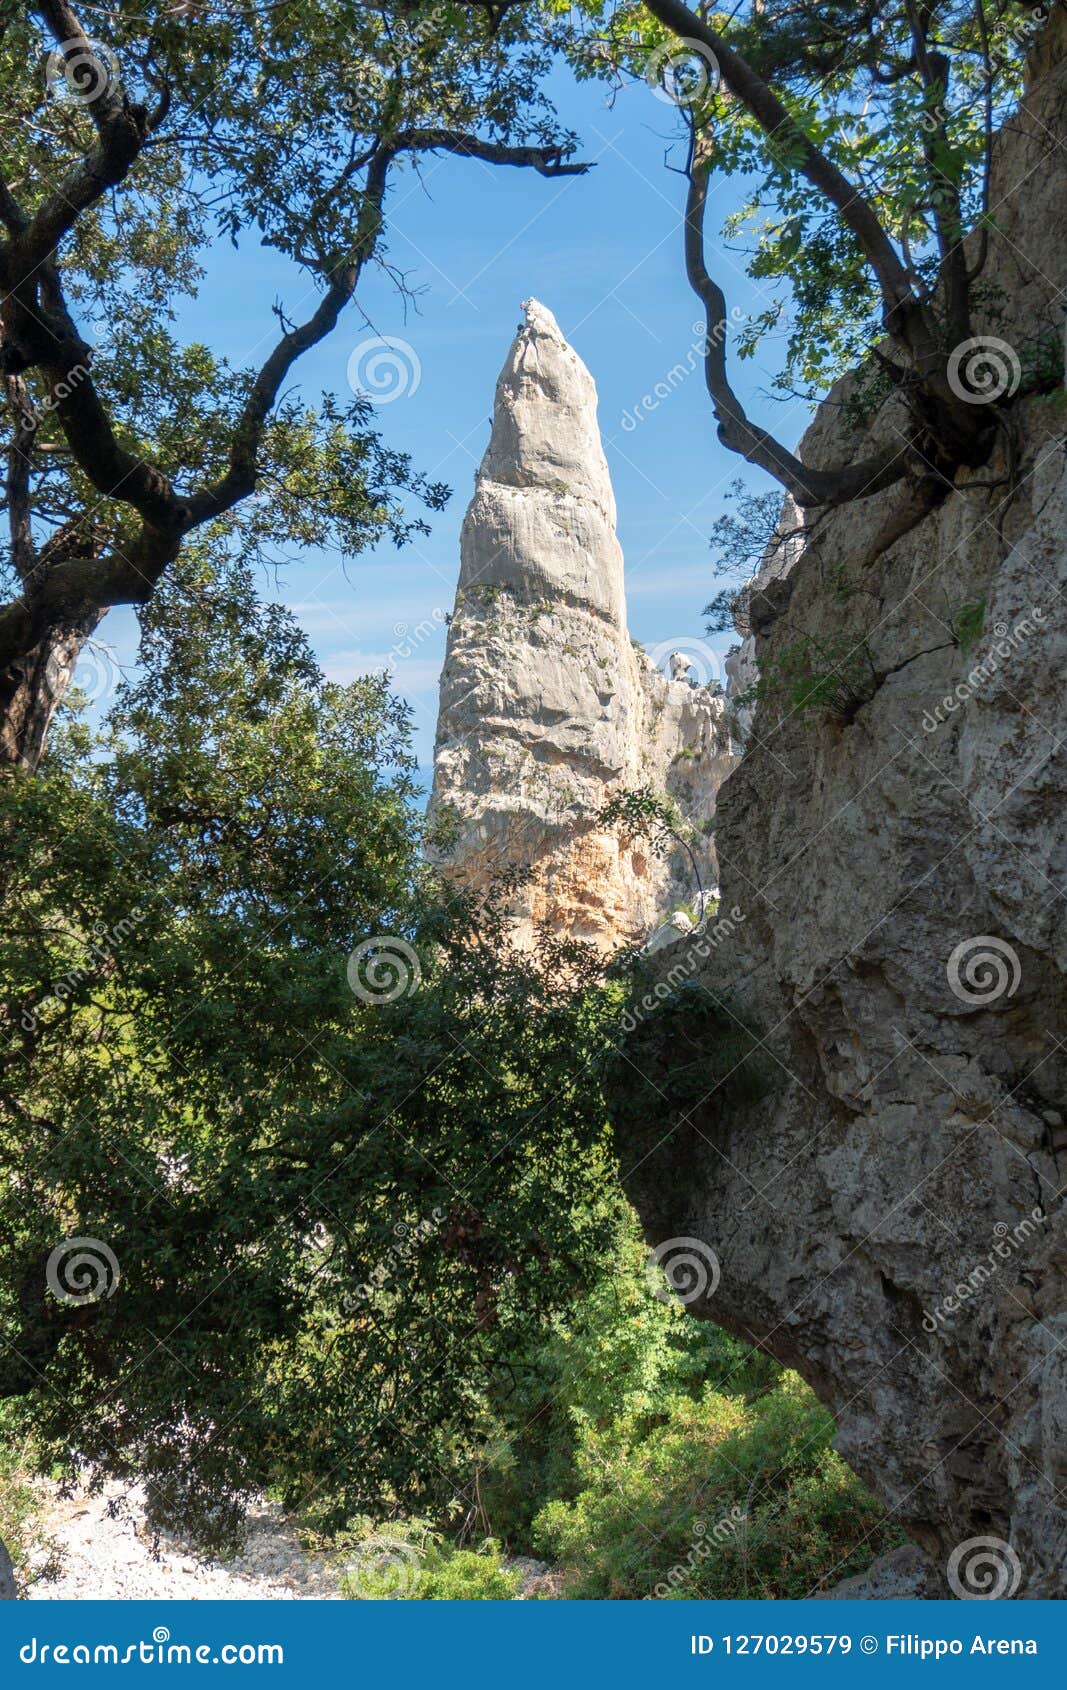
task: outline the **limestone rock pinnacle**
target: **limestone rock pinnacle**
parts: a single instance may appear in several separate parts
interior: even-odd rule
[[[431,815],[449,811],[459,826],[448,864],[452,872],[478,885],[506,865],[528,865],[534,870],[521,918],[526,938],[538,920],[607,948],[641,937],[697,892],[687,852],[663,860],[650,852],[647,840],[623,838],[596,825],[602,806],[618,789],[649,786],[670,795],[697,829],[711,820],[717,789],[733,761],[723,699],[683,679],[667,680],[627,634],[622,552],[616,535],[614,495],[597,423],[597,395],[592,377],[546,307],[531,299],[498,378],[491,436],[462,528],[459,583],[442,676]],[[697,832],[692,845],[704,887],[717,880],[710,836]]]

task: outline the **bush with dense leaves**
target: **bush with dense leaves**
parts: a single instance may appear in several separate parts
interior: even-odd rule
[[[575,1500],[550,1502],[534,1522],[537,1545],[567,1570],[563,1594],[581,1598],[800,1598],[866,1567],[875,1555],[899,1540],[876,1502],[830,1448],[834,1422],[795,1374],[785,1374],[774,1386],[753,1398],[707,1387],[694,1397],[680,1392],[663,1403],[653,1423],[640,1410],[630,1410],[603,1426],[583,1425],[578,1456],[583,1486]]]

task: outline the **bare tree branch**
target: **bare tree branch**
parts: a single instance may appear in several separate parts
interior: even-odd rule
[[[907,455],[898,449],[838,469],[820,470],[805,465],[769,434],[751,422],[727,377],[727,309],[724,293],[706,269],[704,233],[708,172],[698,152],[691,169],[685,221],[685,259],[688,282],[706,310],[705,380],[719,426],[721,442],[775,477],[801,506],[840,504],[874,492],[902,478],[907,468]]]

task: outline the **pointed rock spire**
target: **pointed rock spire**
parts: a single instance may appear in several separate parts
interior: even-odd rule
[[[497,587],[583,599],[593,611],[624,624],[623,558],[615,534],[615,502],[597,421],[597,394],[591,374],[564,338],[550,310],[531,299],[524,304],[525,319],[512,344],[497,382],[491,438],[476,478],[476,489],[461,534],[460,592]]]
[[[688,861],[664,861],[649,852],[647,841],[626,840],[597,826],[596,817],[615,790],[648,785],[674,794],[697,821],[706,821],[731,760],[723,700],[704,689],[665,679],[627,634],[622,554],[615,531],[615,501],[598,428],[596,384],[547,308],[531,299],[497,382],[492,432],[462,529],[459,583],[442,676],[431,816],[450,812],[459,825],[449,869],[477,885],[508,864],[533,868],[520,938],[540,919],[608,948],[642,935],[695,891]],[[715,884],[714,859],[710,841],[697,842],[704,886]]]

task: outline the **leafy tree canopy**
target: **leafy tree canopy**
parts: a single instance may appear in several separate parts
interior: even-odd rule
[[[723,442],[775,477],[803,506],[829,506],[855,499],[907,478],[919,487],[915,508],[926,510],[962,464],[985,462],[997,425],[980,384],[990,371],[958,359],[971,345],[996,207],[989,202],[994,131],[1020,93],[1026,58],[1049,18],[1049,9],[1000,0],[904,0],[895,4],[823,4],[818,0],[755,0],[727,9],[670,0],[584,0],[570,50],[579,74],[599,77],[643,76],[677,107],[685,147],[680,161],[689,182],[685,219],[685,263],[706,315],[705,375]],[[748,203],[724,217],[723,238],[747,248],[749,273],[767,299],[740,336],[742,357],[773,331],[786,337],[782,386],[820,389],[863,357],[875,358],[886,391],[900,392],[909,417],[910,435],[860,461],[811,467],[749,418],[731,382],[727,347],[730,325],[725,294],[706,255],[704,232],[709,200],[723,175],[744,182]],[[1036,356],[1030,385],[1047,379]],[[553,15],[564,11],[560,0],[544,0]]]
[[[33,763],[78,651],[111,604],[145,602],[189,535],[211,529],[246,555],[292,543],[330,545],[351,556],[384,531],[402,542],[422,519],[404,513],[405,492],[437,509],[446,495],[373,432],[366,393],[306,402],[292,391],[301,356],[333,331],[370,264],[389,267],[386,221],[390,197],[409,183],[426,155],[443,151],[552,175],[585,167],[565,163],[573,138],[558,129],[542,87],[553,46],[518,13],[499,20],[469,6],[288,0],[257,6],[70,6],[62,0],[5,0],[0,12],[0,92],[8,119],[0,168],[0,374],[4,375],[8,532],[0,563],[0,751]],[[235,368],[213,347],[177,336],[175,312],[202,291],[206,250],[221,238],[234,241],[250,267],[261,243],[292,261],[292,291],[262,330],[257,361]]]
[[[0,1389],[47,1464],[146,1481],[154,1518],[185,1526],[208,1545],[231,1540],[247,1492],[264,1486],[333,1517],[462,1504],[477,1440],[487,1434],[490,1388],[500,1395],[550,1311],[563,1307],[611,1249],[623,1212],[612,1190],[598,1075],[575,1052],[593,1048],[607,1008],[584,950],[548,941],[538,960],[510,952],[504,888],[480,907],[440,894],[419,864],[405,713],[376,677],[342,688],[324,683],[288,614],[257,603],[245,565],[212,566],[194,549],[147,609],[141,678],[122,692],[101,757],[76,722],[64,728],[37,774],[11,772],[0,785],[0,1026]]]
[[[741,356],[750,356],[767,331],[786,335],[786,361],[779,383],[821,389],[861,358],[884,332],[878,283],[866,252],[831,200],[813,192],[802,167],[804,134],[861,191],[922,290],[931,291],[939,281],[940,233],[955,241],[990,214],[985,177],[989,137],[1020,93],[1026,52],[1047,22],[1050,8],[1005,0],[928,0],[885,5],[879,0],[757,0],[731,8],[693,5],[692,15],[708,22],[782,100],[789,119],[770,132],[748,109],[702,39],[682,40],[686,7],[587,2],[580,9],[587,22],[571,47],[580,74],[643,76],[670,99],[701,137],[705,167],[750,184],[748,203],[724,219],[724,235],[748,251],[750,275],[772,286],[774,295],[741,337]]]

